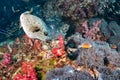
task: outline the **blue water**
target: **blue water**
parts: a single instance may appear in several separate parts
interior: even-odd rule
[[[65,20],[58,17],[59,19],[57,20],[52,22],[47,21],[47,20],[43,14],[46,14],[41,11],[45,11],[44,8],[45,10],[44,6],[46,2],[53,1],[54,3],[54,1],[58,2],[55,0],[1,0],[0,3],[0,42],[1,42],[5,41],[9,39],[13,40],[17,37],[21,37],[24,33],[22,29],[19,29],[20,24],[19,19],[20,14],[26,11],[29,11],[32,7],[33,9],[32,15],[33,14],[39,17],[40,17],[45,21],[46,19],[46,23],[47,25],[54,24],[58,26],[60,26],[61,22],[68,21],[67,23],[71,25],[71,26],[73,25],[69,19],[70,18],[66,19]],[[99,0],[95,3],[97,7],[96,8],[94,11],[97,13],[97,17],[96,15],[95,17],[105,18],[104,19],[108,20],[109,23],[109,20],[116,20],[116,23],[117,21],[119,25],[120,15],[119,16],[120,12],[120,8],[119,4],[120,6],[120,1],[118,0]],[[69,33],[74,32],[74,28],[72,26],[71,29],[68,30]],[[107,2],[108,4],[106,5],[105,1],[109,1]],[[56,18],[56,16],[54,17],[52,17],[52,19]],[[85,0],[81,0],[82,3]],[[65,21],[59,21],[58,20],[63,20]],[[88,14],[86,11],[86,15]],[[71,34],[67,34],[68,36]],[[108,7],[103,7],[106,6]],[[63,8],[65,7],[60,7]],[[58,23],[59,23],[60,23],[59,25]],[[97,9],[99,10],[96,10]]]

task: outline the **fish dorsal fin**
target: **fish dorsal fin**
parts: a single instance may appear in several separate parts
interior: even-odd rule
[[[31,14],[33,12],[33,8],[31,8],[30,11],[27,11],[23,13],[25,14]],[[20,21],[19,23],[20,28],[19,26],[20,30],[22,28],[21,23]]]
[[[23,13],[30,14],[33,12],[33,8],[31,8],[30,11],[27,11]]]

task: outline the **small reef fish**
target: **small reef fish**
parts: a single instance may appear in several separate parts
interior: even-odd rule
[[[49,33],[46,25],[43,20],[38,17],[31,14],[30,15],[30,11],[27,11],[23,13],[20,15],[20,22],[21,26],[26,34],[27,34],[28,37],[33,38],[39,39],[43,41],[47,41],[45,40],[49,39],[48,34]]]
[[[92,47],[93,46],[89,43],[83,43],[77,47],[79,48],[83,48],[88,49]]]
[[[112,44],[110,46],[112,49],[116,49],[118,47],[116,45]]]

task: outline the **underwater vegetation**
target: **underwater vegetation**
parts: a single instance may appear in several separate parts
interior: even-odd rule
[[[22,0],[23,5],[19,6],[20,8],[16,9],[14,5],[12,8],[16,17],[15,19],[12,18],[10,25],[7,25],[8,28],[2,29],[1,27],[0,32],[2,34],[4,34],[10,38],[11,34],[14,38],[6,40],[0,44],[0,80],[120,80],[120,26],[119,22],[120,18],[120,1],[114,0],[49,0],[40,0],[42,1],[34,0]],[[21,10],[21,6],[25,6],[26,8]],[[8,17],[8,13],[6,13],[6,17]],[[3,36],[0,35],[1,39]],[[13,28],[15,30],[12,32]],[[0,22],[5,21],[1,20]],[[21,26],[21,29],[18,28]],[[19,24],[20,21],[20,25]]]

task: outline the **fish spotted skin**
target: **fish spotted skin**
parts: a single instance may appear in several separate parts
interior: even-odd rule
[[[47,40],[49,38],[48,35],[45,35],[49,33],[47,29],[47,27],[43,20],[38,17],[31,14],[29,13],[31,12],[27,11],[23,13],[20,15],[20,20],[21,26],[26,34],[31,38],[34,38],[39,39],[43,41]]]

